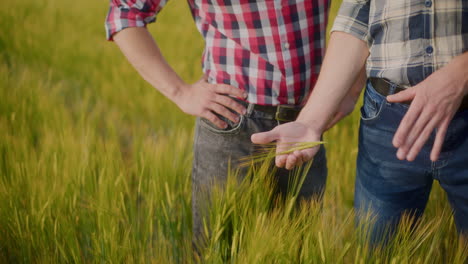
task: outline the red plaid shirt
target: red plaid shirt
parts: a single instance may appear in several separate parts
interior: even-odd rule
[[[324,53],[326,25],[328,16],[329,0],[261,0],[257,1],[247,0],[188,0],[197,27],[203,36],[206,44],[203,56],[203,70],[211,83],[225,83],[247,91],[248,95],[247,102],[264,105],[276,105],[280,104],[299,105],[306,99],[316,81]],[[109,12],[106,21],[107,38],[111,41],[113,34],[127,27],[143,27],[147,24],[155,21],[157,14],[168,1],[162,0],[111,0]]]

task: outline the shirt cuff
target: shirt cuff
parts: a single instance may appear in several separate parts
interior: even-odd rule
[[[344,1],[341,6],[332,28],[330,32],[337,31],[348,33],[352,35],[357,38],[367,42],[368,35],[369,29],[368,23],[369,19],[369,4],[365,4],[347,1]]]
[[[112,41],[113,39],[113,35],[122,30],[126,28],[133,27],[146,27],[147,24],[152,23],[156,21],[156,14],[147,15],[143,14],[138,10],[133,8],[110,7],[105,23],[106,35],[107,40]]]

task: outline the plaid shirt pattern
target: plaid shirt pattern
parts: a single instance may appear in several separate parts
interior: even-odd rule
[[[343,31],[367,42],[370,50],[366,68],[368,77],[385,78],[395,83],[406,87],[415,85],[423,80],[435,71],[447,64],[452,58],[463,53],[468,50],[468,0],[344,0],[333,26],[332,31]]]
[[[225,83],[247,91],[248,95],[247,102],[263,105],[276,105],[280,104],[299,105],[304,102],[316,81],[320,68],[324,52],[326,25],[328,16],[329,0],[265,0],[261,1],[241,0],[188,0],[197,28],[203,36],[206,44],[203,56],[203,70],[210,83]],[[143,27],[156,20],[156,16],[168,1],[161,0],[110,0],[110,8],[106,21],[107,38],[111,41],[113,34],[127,27]]]

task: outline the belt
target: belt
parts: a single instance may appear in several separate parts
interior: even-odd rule
[[[280,121],[281,122],[286,122],[295,121],[300,112],[300,110],[303,108],[299,106],[285,105],[279,105],[275,106],[261,105],[249,103],[235,98],[235,100],[247,108],[246,116],[254,116],[267,119]]]
[[[384,96],[386,96],[390,95],[391,90],[391,86],[394,85],[389,81],[385,79],[381,78],[374,78],[372,77],[368,79],[371,83],[374,89],[380,94]],[[463,99],[458,111],[460,111],[468,109],[468,96],[465,96]],[[402,91],[407,89],[403,87],[395,84],[393,94],[397,93]],[[408,105],[412,102],[404,102],[401,104],[406,104]]]
[[[269,106],[253,104],[249,103],[247,107],[247,113],[252,113],[253,111],[261,113],[264,118],[273,119],[278,121],[285,122],[295,121],[300,112],[303,107],[286,105]],[[257,114],[259,113],[254,113]]]

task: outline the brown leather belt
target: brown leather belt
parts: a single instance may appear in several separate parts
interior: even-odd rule
[[[281,122],[286,122],[295,121],[300,112],[302,108],[301,106],[283,105],[271,106],[254,104],[234,98],[238,102],[247,108],[247,115],[255,115],[255,116],[267,119],[280,121]]]
[[[384,96],[388,96],[390,94],[391,90],[392,83],[385,79],[381,78],[369,78],[370,81],[374,89],[380,94]],[[468,109],[468,96],[465,96],[463,99],[458,111],[460,111]],[[402,91],[406,89],[400,86],[396,85],[393,92],[394,94]],[[408,105],[412,102],[404,102],[402,103]]]
[[[272,119],[283,122],[295,121],[300,112],[301,108],[303,107],[296,106],[282,105],[272,106],[268,106],[253,104],[249,104],[249,105],[254,111],[258,111],[269,116],[271,120]]]

